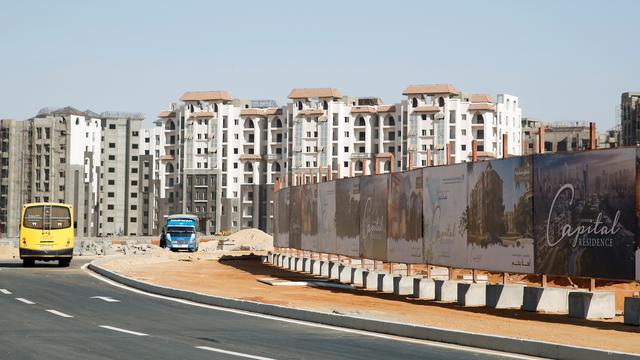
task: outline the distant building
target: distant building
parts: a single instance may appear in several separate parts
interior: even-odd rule
[[[13,120],[0,120],[0,149],[1,153],[0,174],[0,232],[1,236],[15,237],[19,236],[20,211],[25,194],[22,190],[24,183],[28,182],[23,176],[23,157],[21,156],[26,136],[27,127],[25,127],[26,122]]]
[[[640,145],[640,92],[626,92],[621,95],[620,115],[621,113],[621,140],[622,146],[631,146]]]
[[[522,123],[522,154],[526,155],[531,154],[538,153],[538,147],[540,132],[540,128],[544,128],[544,152],[559,152],[589,150],[590,136],[590,124],[583,122],[551,123],[532,118],[523,118]],[[619,130],[612,129],[607,131],[597,134],[597,144],[598,148],[619,147]]]

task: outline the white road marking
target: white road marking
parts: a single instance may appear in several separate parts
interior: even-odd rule
[[[73,316],[66,314],[56,310],[51,309],[47,309],[46,311],[59,316],[67,318],[73,318]]]
[[[17,298],[15,299],[26,304],[33,305],[31,304],[35,304],[35,303],[27,299],[21,298]]]
[[[166,300],[203,308],[261,318],[306,326],[326,329],[359,335],[380,338],[390,340],[455,350],[494,355],[515,359],[540,359],[539,357],[517,354],[468,346],[452,344],[428,340],[417,339],[353,329],[291,319],[234,309],[221,307],[194,302],[187,300],[169,297],[150,293],[121,284],[87,269],[89,263],[82,265],[83,270],[93,277],[116,287],[132,292],[147,296]]]
[[[111,326],[105,325],[99,325],[99,327],[116,331],[134,335],[139,336],[148,336],[148,334],[133,331],[119,328]]]
[[[0,292],[7,295],[11,295],[12,293],[12,292],[6,289],[0,289]]]
[[[252,359],[261,360],[274,360],[276,359],[264,357],[252,355],[236,352],[214,348],[206,346],[196,346],[196,348],[225,354]]]
[[[103,300],[107,302],[120,302],[119,300],[111,298],[112,297],[102,296],[94,296],[90,298],[93,299],[99,299]]]

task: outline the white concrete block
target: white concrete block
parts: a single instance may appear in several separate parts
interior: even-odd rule
[[[335,261],[331,261],[330,263],[329,261],[329,279],[335,280],[339,280],[339,269],[340,263]]]
[[[351,284],[355,285],[356,286],[363,286],[364,278],[363,280],[363,275],[364,269],[360,268],[361,267],[357,267],[355,268],[354,268],[351,274],[352,275],[351,280]]]
[[[414,292],[414,281],[415,277],[411,276],[394,276],[393,279],[393,293],[396,295],[412,295]]]
[[[380,292],[393,293],[394,290],[393,285],[394,279],[394,275],[387,273],[380,273],[378,276],[378,282],[377,291]]]
[[[626,297],[624,300],[624,323],[630,325],[640,326],[640,297]]]
[[[329,266],[330,262],[325,260],[321,260],[323,261],[320,261],[320,276],[328,278],[329,276]]]
[[[378,286],[378,277],[382,274],[378,271],[370,270],[364,270],[363,273],[363,287],[368,290],[376,290],[377,292]]]
[[[354,269],[353,267],[348,265],[340,264],[339,267],[339,279],[338,279],[340,283],[350,284],[352,280],[352,272]]]
[[[606,291],[596,292],[588,292],[573,292],[569,293],[568,306],[569,317],[588,319],[609,319],[615,317],[615,293]]]
[[[294,268],[292,268],[296,271],[301,272],[304,270],[303,265],[303,258],[301,257],[296,257],[295,259]]]
[[[414,284],[413,289],[413,297],[420,299],[431,300],[435,300],[435,281],[430,278],[414,278],[413,280]]]
[[[473,283],[459,282],[458,285],[457,304],[464,306],[486,306],[486,283]]]
[[[518,284],[494,284],[492,285],[487,285],[486,292],[486,303],[487,307],[499,309],[521,309],[523,304],[524,290],[524,285]]]
[[[311,265],[311,258],[306,257],[304,258],[303,259],[303,272],[307,273],[311,273],[312,272]]]
[[[311,259],[311,274],[320,276],[318,275],[322,274],[320,272],[321,264],[321,260],[317,259]]]
[[[457,293],[458,295],[458,285],[459,281],[455,280],[435,280],[435,300],[439,301],[448,302],[457,302],[458,298]]]
[[[527,311],[556,313],[563,314],[568,314],[568,300],[569,294],[572,290],[561,288],[552,288],[548,287],[544,288],[540,287],[532,287],[528,286],[524,288],[523,303],[523,310]]]

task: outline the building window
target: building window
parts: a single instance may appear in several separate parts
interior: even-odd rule
[[[344,161],[343,164],[344,167],[348,167],[349,165],[348,161]]]
[[[131,198],[137,198],[137,193],[133,192],[135,193],[131,193]]]
[[[412,105],[414,108],[418,106],[418,99],[414,97],[413,99],[412,97]]]
[[[108,144],[109,148],[115,148],[116,146],[116,144],[114,143],[110,143]]]
[[[135,223],[137,222],[137,218],[135,217],[131,217],[130,220],[130,222]]]
[[[114,218],[112,217],[107,217],[107,221],[108,223],[112,223],[114,222]]]
[[[466,145],[462,144],[464,145],[461,145],[461,149],[462,151],[466,151]]]
[[[109,124],[109,129],[116,129],[116,125],[114,124]]]
[[[114,173],[115,172],[115,168],[110,167],[109,169],[108,167],[108,172],[110,173]]]
[[[238,148],[234,148],[233,150],[234,154],[238,154]]]
[[[108,192],[107,197],[109,198],[113,198],[115,197],[115,193],[113,192]]]
[[[132,131],[132,136],[136,137],[139,136],[139,132],[137,131]]]

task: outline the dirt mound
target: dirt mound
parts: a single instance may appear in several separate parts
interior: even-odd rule
[[[270,235],[258,229],[244,229],[228,236],[227,241],[230,245],[232,250],[273,250],[273,237]]]

